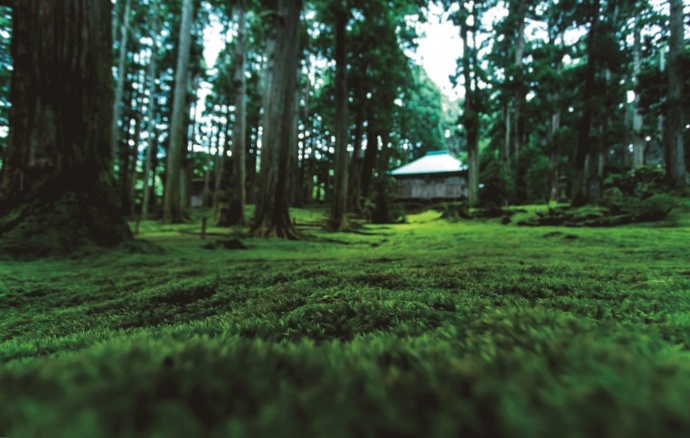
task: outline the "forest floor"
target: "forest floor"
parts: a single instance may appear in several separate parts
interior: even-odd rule
[[[448,436],[525,437],[611,437],[690,436],[690,203],[686,202],[662,222],[606,228],[522,227],[495,219],[445,222],[433,211],[408,216],[408,224],[377,226],[366,224],[355,233],[328,233],[319,228],[326,218],[324,210],[293,210],[297,225],[310,236],[299,242],[241,238],[248,250],[206,249],[201,247],[228,234],[228,229],[209,228],[206,241],[200,240],[198,223],[170,226],[141,222],[138,235],[166,249],[165,254],[98,253],[86,259],[0,262],[0,437],[68,436],[73,437],[122,436],[192,437],[203,436],[443,437]]]

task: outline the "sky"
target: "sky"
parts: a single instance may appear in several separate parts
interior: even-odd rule
[[[458,28],[448,19],[441,6],[431,4],[427,23],[415,23],[419,35],[416,53],[408,53],[416,62],[424,67],[427,74],[439,87],[443,93],[452,98],[460,97],[461,91],[453,87],[449,77],[456,72],[457,61],[462,54]]]

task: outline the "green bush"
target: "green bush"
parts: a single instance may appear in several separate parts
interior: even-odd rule
[[[631,170],[623,175],[617,174],[609,176],[604,183],[605,189],[612,188],[616,188],[620,190],[623,195],[644,198],[657,194],[665,192],[667,189],[665,182],[665,174],[664,169],[654,166],[644,166]]]
[[[645,199],[633,201],[623,207],[628,213],[636,218],[636,221],[642,222],[651,221],[657,221],[665,218],[673,209],[676,205],[676,200],[672,197],[666,194],[658,194]]]

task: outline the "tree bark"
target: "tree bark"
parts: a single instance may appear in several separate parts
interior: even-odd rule
[[[369,198],[371,193],[371,186],[373,171],[375,165],[378,152],[378,134],[376,128],[376,122],[371,108],[368,108],[367,114],[368,114],[366,137],[367,137],[367,146],[364,155],[364,159],[362,164],[361,181],[361,195],[365,198]],[[368,105],[372,104],[370,100]]]
[[[510,171],[511,141],[512,134],[511,133],[512,122],[511,111],[509,103],[505,101],[503,110],[504,116],[504,139],[502,147],[500,151],[501,160],[504,177],[508,176]]]
[[[159,21],[157,17],[158,1],[154,0],[152,4],[154,12],[150,15],[151,19],[151,35],[152,43],[147,75],[149,80],[148,87],[149,95],[149,99],[146,112],[147,114],[147,124],[146,128],[148,133],[146,154],[144,168],[143,183],[142,219],[147,221],[150,206],[152,159],[156,155],[158,142],[156,125],[155,120],[156,83],[158,47],[157,42],[159,31]]]
[[[246,79],[245,73],[247,32],[246,27],[246,13],[244,0],[239,0],[236,5],[237,36],[235,58],[235,70],[233,79],[235,90],[235,120],[233,128],[233,174],[232,195],[228,215],[221,217],[221,226],[231,226],[236,225],[243,226],[247,224],[245,211],[246,199]]]
[[[643,124],[643,118],[640,106],[640,97],[637,89],[641,67],[641,33],[640,18],[636,17],[634,33],[634,44],[633,53],[634,57],[633,72],[633,82],[635,89],[635,99],[633,105],[632,141],[633,147],[633,167],[637,168],[644,165],[644,160],[645,142],[641,132]]]
[[[182,163],[184,148],[184,131],[185,113],[188,109],[186,102],[186,97],[188,85],[188,70],[190,53],[193,7],[193,0],[184,0],[178,47],[177,64],[175,74],[175,85],[172,117],[170,131],[166,174],[167,174],[165,187],[163,221],[165,223],[178,223],[183,221],[183,211],[180,193],[180,177],[182,169]]]
[[[513,102],[514,114],[513,121],[514,125],[513,132],[513,140],[516,163],[522,150],[523,123],[522,110],[525,100],[525,88],[522,76],[522,68],[525,45],[525,22],[528,4],[526,0],[518,0],[516,13],[517,15],[517,40],[515,48],[515,54],[514,65],[516,77],[515,78],[515,88]]]
[[[312,184],[307,178],[311,178],[310,169],[310,156],[314,152],[310,150],[311,138],[311,129],[309,123],[310,97],[311,82],[308,74],[305,83],[305,88],[303,94],[304,103],[303,112],[303,124],[304,128],[302,132],[302,142],[300,158],[298,184],[299,189],[298,202],[298,206],[303,206],[311,201],[311,193],[310,188]]]
[[[297,79],[300,19],[302,0],[278,0],[272,43],[269,43],[271,60],[267,74],[265,109],[261,155],[261,168],[258,194],[253,227],[251,231],[253,235],[267,237],[272,236],[295,239],[300,236],[291,221],[288,208],[289,190],[290,147],[295,146],[296,142],[291,139],[297,135],[294,122],[295,98],[294,89]]]
[[[359,203],[361,166],[362,158],[360,158],[362,146],[362,135],[364,118],[363,114],[360,110],[356,115],[356,117],[353,142],[354,140],[353,155],[350,165],[348,181],[348,208],[355,211],[359,211]]]
[[[127,46],[129,34],[130,10],[131,0],[125,0],[122,23],[120,40],[118,70],[118,76],[115,94],[114,109],[114,114],[112,124],[112,156],[114,161],[117,157],[117,148],[120,136],[120,130],[118,126],[120,121],[124,87],[126,75],[126,62]]]
[[[551,170],[551,182],[550,199],[554,201],[558,201],[560,197],[559,182],[559,163],[560,151],[558,133],[560,128],[561,110],[557,109],[551,117],[551,124],[549,132],[549,141],[551,154],[550,158]]]
[[[591,137],[590,132],[593,114],[593,98],[595,95],[595,81],[597,65],[598,60],[596,56],[596,46],[598,42],[600,23],[600,0],[594,0],[592,8],[592,20],[588,38],[588,45],[587,47],[588,57],[583,98],[583,111],[578,134],[578,143],[575,164],[575,172],[571,202],[572,206],[580,206],[586,204],[588,201],[586,186],[587,173],[585,170],[585,162],[587,157],[590,153],[590,147]]]
[[[472,67],[471,57],[476,56],[476,52],[469,47],[469,32],[467,26],[463,24],[461,42],[463,45],[463,72],[465,83],[465,96],[463,117],[463,121],[465,126],[468,152],[468,184],[469,198],[468,200],[470,207],[475,207],[478,202],[478,188],[479,160],[478,153],[479,115],[476,109],[474,101],[474,90],[472,84],[471,65]]]
[[[667,151],[668,160],[666,174],[669,184],[676,189],[682,189],[687,186],[683,136],[683,108],[682,104],[683,90],[683,75],[681,62],[684,52],[683,0],[670,0],[670,31],[668,61],[668,73],[667,124]]]
[[[9,144],[0,178],[0,249],[15,256],[34,256],[70,253],[82,250],[90,245],[113,246],[132,238],[119,206],[111,172],[113,103],[111,64],[112,42],[111,1],[47,0],[23,0],[14,6],[12,51],[14,62],[12,77]]]
[[[347,68],[346,38],[348,15],[348,11],[346,3],[342,1],[336,13],[336,44],[335,51],[336,71],[335,98],[336,112],[335,117],[336,127],[334,187],[334,191],[328,228],[334,231],[340,231],[350,228],[347,216],[348,206],[348,136],[348,109]]]
[[[218,143],[217,157],[215,167],[215,181],[213,195],[214,222],[219,222],[221,218],[220,216],[221,208],[227,208],[222,205],[228,202],[223,191],[223,182],[225,170],[225,162],[227,157],[227,153],[230,145],[230,111],[228,106],[225,106],[225,122],[223,126],[224,132],[224,143],[221,148],[220,140]]]

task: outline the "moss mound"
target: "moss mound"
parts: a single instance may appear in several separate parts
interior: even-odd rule
[[[52,256],[87,254],[99,248],[111,248],[133,239],[132,234],[117,205],[111,198],[109,190],[94,188],[81,191],[68,191],[58,195],[39,195],[22,202],[17,202],[0,211],[0,253],[18,258],[32,258]]]

